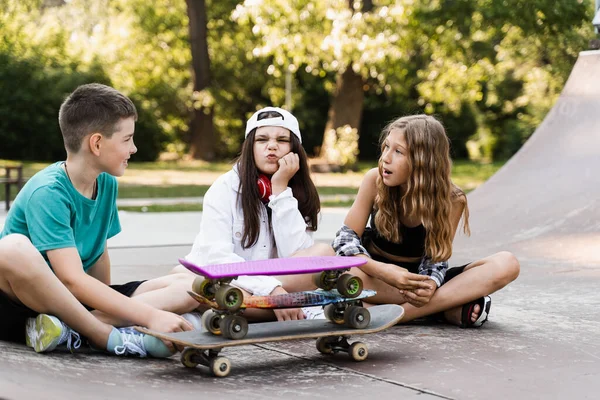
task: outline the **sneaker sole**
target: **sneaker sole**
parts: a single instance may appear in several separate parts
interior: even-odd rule
[[[34,319],[32,318],[27,321],[26,330],[26,343],[28,347],[33,347],[35,351],[39,353],[53,350],[57,345],[62,332],[62,326],[57,318],[44,314],[40,314]]]

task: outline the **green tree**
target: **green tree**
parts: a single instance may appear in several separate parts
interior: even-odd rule
[[[261,40],[261,45],[252,50],[254,56],[273,56],[273,68],[295,72],[300,65],[316,75],[333,72],[337,75],[320,154],[327,158],[330,153],[337,154],[332,149],[340,135],[357,131],[360,125],[364,102],[364,92],[367,88],[367,82],[384,87],[389,70],[389,59],[397,60],[405,57],[404,32],[410,21],[410,15],[405,6],[393,1],[382,1],[374,11],[372,1],[344,1],[338,0],[316,1],[295,1],[291,4],[287,0],[247,1],[236,9],[234,16],[241,24],[252,25],[252,30]]]
[[[4,8],[0,10],[0,53],[6,61],[0,64],[0,82],[2,93],[9,93],[1,99],[5,116],[0,124],[0,136],[9,140],[3,141],[2,152],[5,157],[44,160],[55,160],[65,155],[57,122],[57,110],[67,94],[83,83],[98,82],[112,85],[123,91],[133,99],[138,109],[139,117],[137,129],[138,159],[151,160],[157,157],[164,141],[163,132],[143,96],[136,92],[137,86],[126,84],[122,74],[109,62],[114,56],[127,33],[127,15],[120,14],[118,10],[108,6],[114,3],[107,0],[88,2],[73,0],[67,4],[61,1],[7,0]]]
[[[392,97],[410,87],[416,86],[415,98],[419,109],[410,110],[446,115],[455,120],[463,117],[476,123],[475,133],[468,146],[472,155],[484,158],[507,155],[515,151],[532,129],[533,116],[548,108],[542,104],[557,96],[557,89],[567,75],[561,66],[572,65],[573,59],[589,38],[590,1],[548,0],[533,2],[522,0],[480,0],[378,1],[373,4],[369,1],[247,0],[233,13],[236,20],[251,27],[261,44],[252,51],[253,56],[272,56],[272,69],[294,71],[301,65],[316,75],[332,73],[337,74],[324,137],[325,144],[329,133],[344,123],[358,130],[363,108],[363,95],[358,93],[358,88]],[[547,92],[536,96],[533,89],[545,84]],[[327,146],[323,146],[322,154],[327,153]],[[548,58],[551,53],[558,59]]]

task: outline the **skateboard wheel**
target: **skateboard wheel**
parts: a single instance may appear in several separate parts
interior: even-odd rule
[[[193,357],[195,356],[196,352],[196,350],[192,348],[186,347],[181,354],[180,360],[183,365],[188,368],[195,368],[198,364],[197,362],[193,361]]]
[[[316,273],[312,275],[312,281],[314,285],[318,288],[322,288],[322,287],[324,284],[322,278],[325,275],[322,273]]]
[[[231,339],[237,340],[241,339],[245,337],[248,331],[248,324],[246,319],[240,316],[236,315],[226,315],[222,320],[220,324],[221,329],[223,337]]]
[[[353,360],[358,361],[364,361],[368,356],[368,349],[366,345],[364,343],[360,342],[356,342],[352,344],[348,350],[348,354],[352,357]]]
[[[214,284],[210,280],[198,277],[194,279],[192,286],[192,291],[210,300],[214,299],[215,295],[214,290]]]
[[[357,306],[351,306],[346,309],[344,316],[344,322],[346,326],[357,329],[364,329],[369,325],[370,321],[370,312],[366,308]]]
[[[210,361],[210,365],[209,366],[213,374],[218,377],[224,377],[229,375],[231,368],[231,364],[229,360],[225,357],[216,357]]]
[[[238,310],[242,306],[243,302],[243,295],[240,289],[228,285],[224,285],[218,289],[215,296],[215,300],[220,307],[229,311],[234,312]]]
[[[332,322],[338,324],[343,324],[344,322],[344,309],[335,304],[329,304],[324,307],[324,313],[326,318]]]
[[[334,286],[332,278],[328,272],[329,271],[324,271],[324,272],[313,274],[312,278],[313,282],[313,283],[316,287],[327,291],[333,289]]]
[[[332,354],[333,350],[330,344],[331,340],[329,338],[325,337],[321,337],[317,339],[316,343],[316,347],[318,351],[322,354]]]
[[[350,298],[354,298],[360,295],[362,291],[363,287],[363,283],[361,278],[346,273],[341,275],[337,282],[337,288],[340,293],[343,296]]]
[[[221,335],[222,331],[220,325],[221,316],[213,311],[209,310],[204,312],[201,319],[202,325],[207,331],[215,335]]]

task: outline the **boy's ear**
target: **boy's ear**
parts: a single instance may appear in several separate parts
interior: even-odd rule
[[[89,140],[90,150],[94,155],[98,156],[100,152],[101,142],[103,137],[101,133],[94,133],[90,135]]]

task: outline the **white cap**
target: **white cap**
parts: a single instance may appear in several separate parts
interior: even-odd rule
[[[300,142],[302,142],[298,121],[291,113],[283,109],[276,107],[266,107],[255,112],[247,122],[246,126],[245,137],[254,129],[259,127],[270,126],[282,127],[287,129],[296,135]],[[280,113],[282,117],[267,118],[259,120],[257,119],[260,113],[272,111]]]

